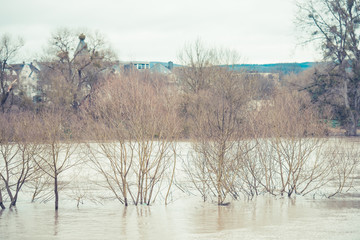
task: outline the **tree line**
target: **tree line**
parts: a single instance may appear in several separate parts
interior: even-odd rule
[[[258,75],[243,73],[219,66],[219,62],[230,63],[239,56],[232,51],[205,48],[199,41],[183,49],[183,61],[189,61],[189,67],[177,68],[178,84],[171,81],[168,76],[133,69],[118,75],[109,74],[97,84],[89,98],[74,109],[72,99],[69,105],[52,103],[36,111],[10,111],[0,115],[0,207],[5,208],[3,199],[6,195],[11,207],[16,206],[18,197],[24,187],[31,192],[33,202],[43,198],[55,200],[55,209],[59,208],[60,191],[72,180],[66,172],[77,167],[95,169],[99,178],[98,184],[111,192],[115,199],[126,206],[144,204],[151,205],[160,195],[167,204],[174,185],[201,197],[205,201],[210,200],[222,205],[239,198],[251,198],[258,195],[271,194],[276,196],[317,193],[335,183],[339,187],[323,193],[329,197],[350,189],[359,161],[357,148],[348,148],[347,142],[333,142],[325,137],[327,125],[322,121],[309,93],[276,84],[263,84]],[[189,141],[190,147],[187,157],[179,157],[180,140]],[[53,193],[45,196],[41,194],[50,187]],[[185,172],[185,176],[179,177],[179,171]]]
[[[16,206],[18,197],[24,187],[31,189],[33,202],[42,197],[43,190],[52,186],[53,194],[44,198],[55,200],[55,210],[59,207],[59,191],[71,180],[65,173],[76,166],[89,167],[95,170],[101,178],[102,187],[107,188],[119,202],[125,205],[151,204],[161,195],[167,204],[172,187],[176,185],[185,191],[199,195],[204,201],[211,200],[220,205],[227,204],[231,199],[248,198],[263,194],[294,196],[320,192],[329,197],[351,188],[359,161],[357,148],[352,148],[344,141],[327,139],[329,128],[324,119],[335,116],[341,121],[348,135],[356,135],[358,116],[356,42],[357,13],[359,9],[357,1],[309,1],[299,8],[306,13],[298,15],[308,20],[301,22],[318,30],[310,36],[320,35],[326,59],[333,59],[320,67],[300,75],[283,76],[282,82],[271,81],[262,75],[236,71],[232,68],[240,59],[239,54],[231,50],[207,47],[199,40],[184,46],[179,55],[182,66],[174,70],[174,75],[169,76],[131,69],[117,73],[108,70],[115,60],[114,55],[100,35],[86,35],[90,39],[85,43],[85,35],[80,35],[78,40],[70,30],[63,29],[53,33],[40,75],[42,100],[34,105],[21,95],[13,95],[16,82],[7,72],[7,66],[14,55],[23,44],[21,40],[13,41],[7,36],[2,37],[0,50],[1,62],[0,164],[0,207],[4,209],[4,195],[10,201],[10,207]],[[179,159],[179,141],[184,139],[191,145],[187,157]],[[178,165],[186,173],[186,177],[181,184],[177,183]],[[335,182],[336,188],[325,192]],[[322,12],[320,7],[329,9]],[[340,24],[333,28],[331,24]]]

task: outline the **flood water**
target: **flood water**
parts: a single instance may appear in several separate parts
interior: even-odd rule
[[[52,203],[43,204],[19,202],[17,209],[0,211],[0,239],[325,239],[360,239],[360,202],[358,197],[314,200],[301,197],[296,199],[278,198],[262,196],[250,201],[241,200],[234,202],[228,206],[219,207],[215,204],[200,202],[198,198],[189,197],[180,199],[166,206],[162,205],[146,206],[130,206],[126,208],[119,203],[112,201],[100,205],[94,204],[85,204],[77,208],[73,202],[63,201],[59,211],[55,213]]]
[[[58,212],[54,212],[54,203],[52,199],[46,203],[29,203],[30,195],[22,192],[16,208],[0,210],[0,240],[15,239],[77,239],[167,239],[288,239],[292,240],[305,239],[328,240],[360,240],[360,178],[358,173],[354,186],[351,190],[351,194],[340,195],[330,199],[317,195],[315,200],[311,194],[305,197],[297,196],[293,198],[268,196],[266,195],[257,197],[251,200],[241,199],[237,201],[233,201],[227,206],[218,206],[210,201],[203,204],[200,197],[185,193],[175,187],[170,199],[170,204],[164,205],[164,197],[159,196],[160,201],[151,206],[133,206],[125,207],[116,200],[107,199],[97,202],[85,198],[83,203],[79,207],[71,194],[74,189],[68,189],[60,192],[60,203]],[[94,185],[89,184],[87,188],[104,196],[106,192],[102,189],[94,190]],[[92,172],[88,174],[92,176],[96,174]],[[75,171],[76,175],[80,173]]]

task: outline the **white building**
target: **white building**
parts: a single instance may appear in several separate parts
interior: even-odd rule
[[[24,64],[18,75],[18,86],[17,93],[22,92],[29,98],[34,102],[37,102],[41,95],[41,91],[38,86],[39,77],[40,71],[40,67],[36,64],[38,63],[31,63],[29,64]]]

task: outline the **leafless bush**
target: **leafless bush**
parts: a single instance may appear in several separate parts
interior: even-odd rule
[[[189,163],[187,171],[190,178],[196,189],[201,193],[203,200],[206,200],[207,196],[216,196],[218,205],[225,204],[226,199],[230,195],[236,199],[237,193],[235,183],[237,172],[241,167],[246,134],[245,136],[243,129],[243,124],[247,107],[246,104],[249,99],[244,90],[242,75],[229,70],[215,67],[217,69],[216,74],[213,76],[216,80],[209,89],[191,96],[191,101],[188,108],[191,118],[191,125],[194,141],[192,142],[194,154],[192,158],[188,159]]]
[[[0,117],[1,125],[0,123],[1,128],[0,137],[1,137],[0,144],[0,152],[1,156],[0,169],[0,175],[2,182],[0,191],[2,190],[6,190],[8,194],[11,199],[11,203],[13,200],[13,195],[11,189],[11,185],[10,178],[12,178],[12,169],[16,167],[15,158],[18,150],[16,144],[13,143],[14,135],[12,125],[11,117],[8,115],[1,115]],[[1,200],[0,204],[2,208],[5,208]]]
[[[360,157],[360,151],[357,145],[359,143],[349,142],[343,139],[337,139],[329,144],[327,151],[332,170],[331,179],[335,183],[336,189],[327,197],[332,197],[340,193],[349,191],[353,186],[353,182],[355,178],[356,171],[360,163],[359,159]]]
[[[81,163],[81,159],[76,156],[76,152],[78,149],[79,143],[77,137],[77,130],[79,130],[79,126],[75,126],[77,122],[75,118],[70,112],[54,111],[49,110],[41,113],[39,120],[40,126],[38,124],[39,138],[38,143],[41,144],[42,149],[39,155],[35,159],[36,164],[39,169],[53,180],[55,203],[55,210],[58,210],[59,202],[59,189],[60,191],[59,182],[60,184],[59,178],[64,172]],[[65,180],[69,181],[72,179],[67,179]]]
[[[285,193],[290,197],[293,193],[302,194],[304,195],[319,188],[327,183],[331,168],[323,153],[324,145],[327,140],[322,138],[325,127],[319,120],[316,112],[311,104],[308,96],[304,93],[288,90],[280,89],[267,105],[263,106],[257,116],[258,120],[262,122],[261,126],[258,130],[258,137],[263,133],[263,138],[259,139],[259,143],[256,148],[257,162],[261,166],[261,171],[257,174],[257,178],[260,184],[270,193],[283,195]]]
[[[18,198],[19,193],[25,183],[31,180],[35,172],[35,165],[33,160],[40,150],[38,145],[34,143],[34,138],[36,138],[36,134],[33,127],[36,122],[36,119],[33,113],[28,113],[22,112],[22,113],[2,115],[0,116],[1,120],[1,131],[0,150],[1,154],[0,159],[0,176],[11,202],[10,207],[15,206]]]
[[[40,168],[36,165],[35,167],[34,174],[29,182],[27,182],[27,187],[31,193],[31,202],[34,202],[38,200],[47,202],[49,198],[50,200],[53,193],[49,192],[50,187],[51,189],[52,183],[52,178],[41,170],[41,168]]]
[[[108,79],[98,91],[93,105],[87,114],[91,114],[93,120],[91,124],[92,138],[97,142],[88,145],[93,166],[102,174],[106,182],[106,186],[111,190],[119,201],[127,206],[130,198],[134,205],[145,204],[149,205],[155,200],[165,173],[174,161],[173,149],[178,130],[177,120],[173,96],[174,92],[164,86],[164,82],[158,81],[156,75],[132,72],[122,76]]]

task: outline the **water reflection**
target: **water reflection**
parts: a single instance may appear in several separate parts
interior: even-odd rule
[[[55,211],[54,214],[54,236],[58,235],[59,215],[59,211]]]
[[[127,231],[128,227],[128,221],[125,220],[128,218],[128,209],[130,208],[123,208],[122,213],[122,221],[121,219],[122,224],[120,224],[121,228],[121,235],[125,236],[129,235]]]
[[[360,239],[360,231],[358,227],[360,220],[360,201],[356,199],[335,199],[311,200],[300,198],[295,199],[267,197],[260,197],[249,201],[238,201],[226,206],[219,207],[215,204],[198,202],[198,199],[188,198],[166,206],[131,206],[126,208],[116,203],[108,203],[103,206],[88,206],[78,209],[72,204],[65,205],[56,213],[51,205],[40,205],[21,202],[17,209],[0,211],[0,239],[116,239],[120,238],[127,239],[235,239],[241,237],[245,239],[267,239],[271,238],[282,239],[304,239],[308,238],[327,239]]]
[[[337,210],[356,209],[360,209],[360,199],[328,199],[322,203],[318,202],[319,201],[315,202],[312,203],[318,207],[327,209],[332,210]]]

